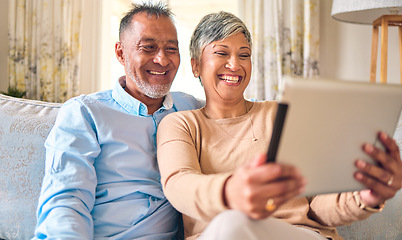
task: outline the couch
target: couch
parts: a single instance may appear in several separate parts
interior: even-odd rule
[[[36,221],[35,214],[44,171],[45,150],[43,144],[55,120],[61,104],[44,102],[10,97],[0,94],[0,239],[14,239],[23,240],[32,238]],[[338,227],[340,234],[346,239],[354,240],[361,239],[402,239],[402,191],[399,191],[396,197],[388,202],[383,212],[374,215],[363,221],[357,222],[349,226]],[[400,121],[395,135],[399,145],[402,146],[402,121]]]

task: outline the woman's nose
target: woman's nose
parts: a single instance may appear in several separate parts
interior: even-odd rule
[[[231,57],[225,65],[225,69],[226,68],[230,70],[235,72],[235,71],[239,70],[240,66],[239,61],[236,57]]]

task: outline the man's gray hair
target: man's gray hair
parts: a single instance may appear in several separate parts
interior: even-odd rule
[[[212,13],[207,15],[203,17],[195,29],[191,38],[190,45],[190,57],[199,60],[201,53],[205,47],[207,45],[215,41],[222,40],[238,33],[243,33],[251,48],[252,44],[251,35],[246,26],[238,17],[233,14],[222,11],[216,13]]]
[[[170,9],[169,9],[165,3],[161,2],[159,2],[145,1],[140,4],[133,3],[132,6],[131,10],[125,14],[125,16],[121,19],[119,31],[119,36],[120,42],[122,39],[122,35],[125,31],[125,30],[130,28],[130,25],[133,17],[137,14],[145,12],[149,16],[150,16],[154,15],[158,17],[163,16],[169,17],[173,22],[173,14]]]

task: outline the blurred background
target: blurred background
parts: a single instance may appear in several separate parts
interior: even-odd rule
[[[80,81],[78,88],[79,95],[112,88],[119,76],[124,75],[123,68],[116,59],[114,53],[114,45],[118,38],[118,31],[120,18],[129,8],[132,0],[82,0],[83,4],[82,13],[82,25],[81,58],[79,75]],[[333,78],[342,80],[369,81],[372,27],[368,25],[351,24],[335,21],[331,16],[332,0],[319,1],[318,10],[319,26],[318,30],[319,34],[319,76],[323,78]],[[222,10],[228,11],[240,16],[245,16],[240,11],[250,2],[245,0],[171,0],[165,1],[173,11],[178,32],[181,56],[181,64],[171,91],[183,91],[191,94],[199,98],[204,98],[203,90],[198,80],[193,77],[191,70],[188,48],[189,41],[193,30],[201,17],[211,12]],[[9,43],[8,36],[9,12],[9,0],[0,0],[0,91],[7,91],[9,84],[9,79],[7,61]],[[398,34],[397,29],[398,28],[389,28],[388,83],[400,83]],[[377,73],[377,82],[379,72],[378,68]],[[379,68],[379,56],[377,65]]]

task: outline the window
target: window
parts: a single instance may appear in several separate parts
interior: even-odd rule
[[[182,91],[201,99],[205,99],[205,95],[202,87],[198,79],[194,78],[192,72],[189,54],[189,44],[192,33],[195,27],[203,16],[209,13],[222,10],[231,12],[237,15],[238,11],[237,6],[237,1],[229,0],[222,0],[218,1],[214,0],[165,0],[173,12],[176,26],[178,33],[179,45],[181,57],[181,63],[174,82],[170,91]],[[129,8],[131,0],[121,0],[116,1],[102,0],[101,20],[102,24],[100,49],[99,53],[101,61],[99,71],[97,82],[95,91],[109,89],[113,88],[117,78],[125,74],[123,66],[117,61],[114,51],[114,45],[118,38],[119,23],[121,18]],[[132,0],[134,2],[142,2],[142,1]]]

